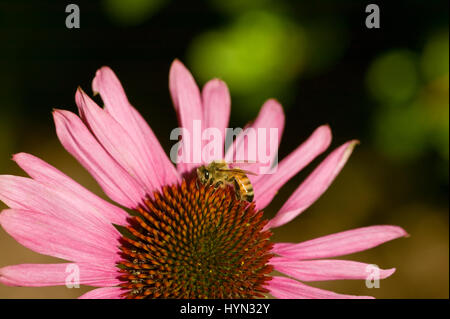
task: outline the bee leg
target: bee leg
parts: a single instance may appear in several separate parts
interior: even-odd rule
[[[218,188],[222,186],[224,184],[222,183],[224,182],[220,181],[218,182],[213,186],[216,188]]]

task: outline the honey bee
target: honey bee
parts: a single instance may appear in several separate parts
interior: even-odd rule
[[[254,197],[253,187],[247,175],[257,175],[253,173],[239,168],[230,168],[225,161],[214,161],[207,165],[197,168],[197,176],[201,183],[205,185],[212,185],[215,187],[225,187],[229,185],[234,187],[236,196],[239,200],[244,200],[248,202],[252,202]]]

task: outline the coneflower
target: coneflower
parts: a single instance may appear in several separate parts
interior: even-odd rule
[[[79,269],[79,284],[100,287],[85,294],[80,298],[255,298],[271,296],[282,298],[370,298],[363,296],[344,295],[308,286],[301,282],[343,279],[366,279],[367,264],[353,261],[326,259],[365,250],[407,234],[402,228],[394,226],[371,226],[338,233],[300,243],[272,243],[270,229],[287,223],[309,207],[325,191],[342,168],[357,142],[350,141],[334,150],[293,193],[272,220],[265,219],[262,212],[282,186],[328,147],[331,141],[329,126],[320,126],[310,138],[279,163],[276,173],[251,177],[255,200],[251,203],[237,199],[234,188],[218,188],[200,183],[194,171],[200,164],[181,162],[174,168],[149,126],[128,100],[118,79],[109,68],[103,67],[97,73],[93,83],[93,91],[100,94],[105,105],[103,110],[79,88],[75,94],[80,116],[65,110],[53,111],[57,134],[62,144],[92,175],[116,206],[98,197],[49,164],[29,154],[19,153],[12,158],[31,178],[6,175],[0,176],[0,199],[10,207],[0,214],[0,225],[21,244],[39,253],[65,259],[71,263],[12,265],[0,269],[0,283],[13,286],[49,286],[66,284],[68,265]],[[216,79],[208,82],[200,93],[191,73],[176,59],[170,70],[170,89],[181,127],[191,130],[195,120],[201,120],[205,128],[217,128],[223,132],[229,123],[230,97],[225,83]],[[274,100],[267,100],[251,128],[277,128],[280,136],[284,126],[284,115],[280,104]],[[396,269],[380,270],[380,279],[390,276]],[[235,147],[249,147],[246,143],[235,143]],[[130,209],[130,214],[117,205]],[[274,270],[287,276],[274,275]]]

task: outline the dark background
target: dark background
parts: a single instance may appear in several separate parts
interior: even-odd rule
[[[269,97],[276,97],[284,106],[287,120],[279,154],[281,159],[303,141],[319,125],[329,123],[334,133],[333,148],[350,139],[358,138],[361,142],[337,180],[319,201],[293,222],[275,230],[275,241],[301,241],[330,233],[373,224],[394,224],[404,227],[412,237],[401,239],[349,258],[377,264],[383,268],[397,267],[397,272],[392,277],[381,282],[381,289],[367,289],[363,281],[327,282],[315,285],[344,293],[373,295],[380,298],[448,298],[448,72],[448,1],[377,1],[381,12],[381,29],[367,29],[365,25],[367,1],[241,1],[107,0],[103,1],[76,1],[80,8],[81,29],[68,29],[65,25],[67,1],[0,1],[0,174],[23,174],[10,159],[12,154],[23,151],[43,158],[98,194],[103,195],[93,180],[58,143],[51,116],[53,107],[75,111],[74,94],[78,85],[91,94],[91,81],[97,68],[109,65],[119,77],[131,102],[145,116],[167,152],[171,148],[170,132],[177,124],[168,89],[168,70],[173,59],[178,58],[191,70],[200,86],[212,77],[221,77],[229,85],[232,98],[232,114],[230,127],[242,127],[256,115],[260,106]],[[0,266],[17,263],[50,262],[54,259],[36,254],[21,246],[0,229]],[[65,298],[77,296],[87,289],[45,288],[11,288],[0,285],[0,298],[37,297]],[[324,156],[321,157],[287,184],[266,211],[268,217],[273,215],[299,183]]]

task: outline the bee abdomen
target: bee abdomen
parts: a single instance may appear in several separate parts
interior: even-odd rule
[[[243,199],[249,202],[252,202],[254,198],[254,194],[253,191],[250,193],[244,194]]]
[[[244,200],[248,202],[252,202],[254,198],[254,194],[253,187],[249,179],[248,178],[244,179],[239,179],[235,178],[235,183],[236,195],[242,200]]]

